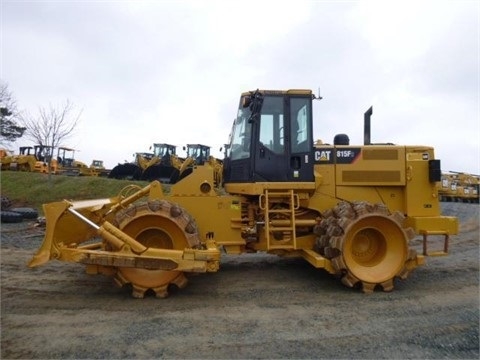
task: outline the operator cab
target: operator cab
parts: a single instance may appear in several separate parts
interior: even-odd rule
[[[73,167],[74,165],[74,156],[75,150],[70,148],[64,147],[59,147],[57,151],[57,161],[64,167]]]
[[[171,166],[171,156],[176,154],[176,147],[177,146],[163,143],[154,143],[153,146],[153,156],[149,159],[147,160],[151,160],[154,156],[160,159],[163,165]]]
[[[313,132],[312,121],[312,100],[314,96],[310,90],[298,90],[278,91],[258,90],[250,92],[243,93],[240,100],[237,117],[234,122],[224,164],[224,183],[253,182],[314,182]]]
[[[210,156],[210,148],[211,147],[200,144],[187,144],[187,148],[186,149],[187,153],[187,157],[191,158],[195,161],[195,165],[202,165],[206,162],[207,162]]]

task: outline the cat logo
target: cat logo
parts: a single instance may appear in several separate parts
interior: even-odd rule
[[[331,158],[331,150],[323,150],[321,151],[315,151],[315,161],[324,162],[329,162]]]

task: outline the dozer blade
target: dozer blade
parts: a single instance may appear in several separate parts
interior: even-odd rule
[[[102,232],[101,230],[102,224],[113,219],[117,210],[125,207],[139,199],[147,195],[149,199],[157,199],[163,196],[161,184],[157,182],[153,182],[143,188],[140,188],[133,193],[129,193],[130,185],[123,189],[128,191],[122,194],[123,190],[118,197],[90,200],[70,202],[66,200],[43,205],[44,214],[46,219],[46,230],[44,239],[41,246],[28,265],[31,267],[39,266],[52,259],[56,259],[66,261],[79,261],[78,256],[82,254],[72,255],[60,251],[66,248],[76,248],[81,244],[90,240],[91,244],[85,246],[92,248],[100,248],[101,242],[99,238]]]
[[[35,267],[54,259],[62,261],[80,263],[100,269],[105,267],[152,269],[171,271],[204,272],[218,271],[219,266],[220,252],[213,241],[208,241],[200,247],[171,248],[155,247],[148,243],[144,244],[119,228],[114,224],[117,211],[126,204],[134,201],[142,195],[148,195],[151,200],[147,205],[140,208],[148,212],[146,219],[151,219],[152,213],[161,216],[164,212],[155,212],[160,207],[167,204],[168,215],[171,204],[165,201],[154,200],[160,196],[161,187],[159,182],[155,182],[118,202],[118,198],[73,202],[63,201],[43,205],[46,218],[46,231],[42,245],[29,263],[28,267]],[[138,224],[143,224],[142,212],[140,210]],[[182,225],[184,218],[180,216],[176,225]],[[158,228],[156,234],[165,234],[165,230]],[[152,223],[148,229],[152,233]],[[188,239],[189,233],[184,234]]]
[[[110,207],[111,199],[102,199],[98,200],[84,201],[72,203],[66,201],[56,202],[42,205],[46,220],[46,228],[44,240],[40,248],[30,261],[28,267],[35,267],[43,264],[52,259],[65,260],[60,258],[60,247],[71,246],[75,246],[93,238],[97,235],[97,231],[88,224],[79,220],[71,213],[67,210],[70,208],[76,209],[83,214],[98,218],[101,213],[106,213]]]

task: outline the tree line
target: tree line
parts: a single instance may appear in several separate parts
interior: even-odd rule
[[[36,145],[53,149],[63,145],[62,143],[73,135],[80,120],[81,112],[76,110],[74,104],[67,99],[62,104],[58,105],[39,106],[36,113],[32,114],[24,110],[20,110],[16,100],[7,83],[0,80],[0,145],[8,149],[8,145],[24,137],[30,140]]]

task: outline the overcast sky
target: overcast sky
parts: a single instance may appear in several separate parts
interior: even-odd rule
[[[103,159],[110,168],[120,162],[133,160],[133,153],[147,151],[153,142],[167,142],[178,146],[178,154],[185,155],[181,147],[189,143],[201,143],[211,146],[213,155],[220,156],[219,148],[227,142],[241,92],[261,88],[276,89],[305,88],[320,92],[324,99],[314,104],[314,124],[315,138],[331,144],[336,133],[348,133],[352,144],[363,144],[363,113],[373,104],[372,142],[392,142],[396,144],[433,146],[444,171],[454,170],[480,174],[479,65],[480,1],[248,1],[215,1],[205,0],[183,1],[43,1],[1,0],[1,79],[8,83],[20,109],[35,114],[40,106],[59,105],[69,99],[82,114],[76,133],[65,145],[79,149],[76,158],[90,164],[92,159]],[[20,141],[12,146],[29,145]]]

